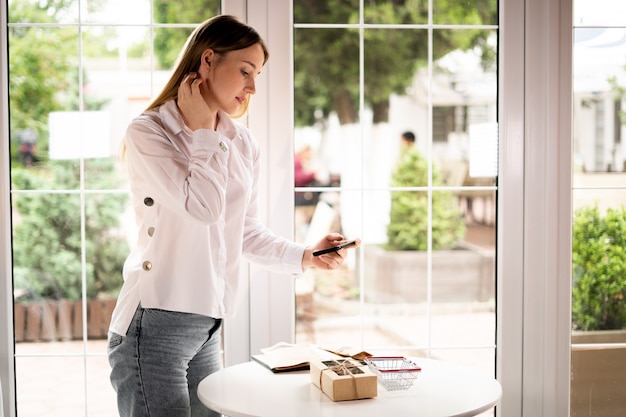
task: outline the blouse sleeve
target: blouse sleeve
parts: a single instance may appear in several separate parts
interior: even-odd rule
[[[125,136],[127,164],[133,192],[143,194],[145,198],[150,198],[177,214],[191,218],[203,223],[211,224],[218,220],[225,206],[225,189],[227,181],[227,169],[228,147],[222,144],[229,142],[227,138],[214,131],[206,129],[199,129],[194,132],[190,156],[185,155],[173,142],[159,121],[144,114],[131,123]]]
[[[258,210],[258,182],[260,175],[259,152],[258,147],[247,130],[244,130],[243,137],[247,138],[253,151],[253,183],[251,197],[245,214],[243,252],[247,260],[263,266],[272,271],[297,275],[302,273],[302,258],[306,245],[295,243],[281,236],[277,235],[260,221]]]

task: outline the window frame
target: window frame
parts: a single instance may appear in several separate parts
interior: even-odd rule
[[[569,416],[570,405],[571,258],[572,70],[572,0],[528,0],[521,2],[503,0],[501,4],[500,65],[500,152],[497,243],[497,303],[498,307],[497,320],[497,376],[503,387],[503,398],[496,414],[504,416]]]
[[[4,410],[0,410],[0,414],[4,413],[7,417],[15,415],[15,383],[14,360],[13,301],[12,280],[8,278],[12,276],[11,235],[11,213],[10,182],[9,127],[8,109],[9,105],[8,82],[8,51],[7,2],[3,1],[0,4],[0,24],[3,28],[0,32],[0,60],[2,64],[0,70],[0,301],[0,329],[0,406],[3,406]]]
[[[497,409],[497,416],[569,416],[571,273],[571,48],[572,0],[525,0],[500,0],[499,111],[501,143],[498,181],[497,320],[496,374],[503,386],[503,398]],[[266,68],[248,116],[249,124],[260,144],[263,160],[260,189],[262,219],[280,235],[293,236],[293,213],[292,164],[281,164],[293,151],[292,118],[291,0],[223,0],[223,12],[238,15],[257,28],[268,43],[272,57]],[[278,278],[262,270],[249,267],[250,289],[254,295],[239,313],[225,324],[226,365],[249,360],[249,354],[278,341],[293,341],[294,332],[293,280]],[[7,2],[0,2],[0,54],[2,65],[0,72],[0,275],[0,375],[5,416],[15,416],[14,360],[11,269],[10,171],[8,150]]]

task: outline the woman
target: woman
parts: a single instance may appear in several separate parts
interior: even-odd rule
[[[345,241],[340,234],[331,233],[311,249],[277,236],[261,224],[258,217],[259,149],[250,132],[228,116],[244,114],[251,94],[255,94],[255,80],[268,58],[266,46],[255,30],[230,16],[221,15],[210,19],[199,26],[188,39],[171,78],[161,93],[142,115],[131,122],[125,137],[125,153],[139,232],[138,241],[124,265],[124,282],[111,322],[108,350],[112,383],[117,393],[120,416],[208,416],[213,414],[199,402],[196,393],[198,382],[221,367],[219,355],[219,330],[222,318],[232,314],[242,291],[239,269],[242,256],[275,271],[296,274],[311,266],[328,270],[338,268],[346,254],[346,249],[315,257],[311,251],[334,246]]]

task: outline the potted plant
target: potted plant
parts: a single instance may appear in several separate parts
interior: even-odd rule
[[[573,284],[572,295],[572,315],[573,329],[586,331],[595,330],[620,330],[626,328],[626,210],[608,209],[603,217],[598,206],[582,208],[576,211],[573,224],[572,269]]]
[[[426,251],[428,243],[428,194],[424,191],[395,191],[391,195],[390,221],[387,227],[387,233],[388,241],[385,249],[392,251]],[[455,195],[452,191],[432,191],[432,250],[454,249],[465,233],[465,224],[462,220],[462,214]],[[415,147],[404,150],[392,176],[391,187],[408,187],[423,186],[427,184],[428,176],[428,162]],[[432,184],[441,184],[441,175],[433,164],[432,175]]]
[[[424,190],[401,190],[391,192],[390,222],[387,227],[388,242],[381,246],[365,245],[365,296],[368,301],[377,303],[400,302],[417,303],[426,301],[429,235],[429,208],[431,212],[431,229],[430,233],[433,300],[456,302],[461,301],[485,301],[492,297],[494,265],[493,254],[463,245],[466,227],[457,196],[450,190],[433,190],[431,194]],[[428,185],[429,168],[427,159],[415,148],[404,150],[392,175],[391,187],[419,187]],[[442,185],[441,172],[433,164],[432,171],[432,184]]]
[[[573,417],[587,415],[592,408],[595,416],[614,416],[623,412],[623,405],[626,400],[626,392],[622,389],[626,383],[626,349],[620,346],[610,347],[606,343],[626,343],[626,209],[609,209],[603,214],[597,206],[580,208],[574,213],[572,252],[572,344],[586,344],[583,348],[575,346],[572,351],[572,384],[571,407]]]

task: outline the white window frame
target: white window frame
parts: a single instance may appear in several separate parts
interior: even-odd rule
[[[500,0],[500,49],[499,114],[501,136],[498,203],[497,294],[497,376],[503,386],[503,397],[497,415],[511,417],[564,417],[569,415],[571,274],[571,50],[572,0]],[[261,176],[262,216],[267,225],[283,236],[293,236],[293,202],[292,165],[284,162],[293,154],[292,61],[292,8],[290,0],[223,0],[223,12],[238,15],[258,29],[270,48],[271,56],[250,109],[249,124],[261,146],[263,165]],[[254,295],[234,319],[225,325],[226,365],[248,360],[250,353],[279,341],[293,341],[295,312],[292,279],[272,277],[265,271],[249,267],[250,289]],[[15,389],[14,384],[11,267],[10,171],[8,150],[8,98],[6,2],[0,3],[0,63],[0,291],[0,376],[5,417],[15,416]]]
[[[257,30],[266,42],[270,53],[270,58],[257,82],[257,91],[251,102],[248,114],[248,124],[260,146],[262,158],[259,195],[261,217],[265,224],[278,234],[289,238],[293,237],[294,227],[293,163],[285,163],[292,160],[293,150],[293,91],[292,23],[292,0],[222,0],[222,12],[237,15]],[[237,315],[226,320],[224,328],[225,364],[230,365],[248,361],[251,354],[259,353],[259,349],[281,341],[293,343],[295,336],[295,302],[293,277],[276,275],[251,264],[246,272],[249,277],[249,304],[240,306]]]
[[[499,106],[501,139],[498,205],[498,305],[497,322],[497,376],[503,385],[504,395],[496,413],[503,416],[569,416],[571,284],[571,47],[572,9],[571,0],[502,0],[500,10],[500,65]],[[283,301],[293,294],[290,282],[273,282],[263,286],[267,309],[260,303],[250,303],[250,315],[259,321],[262,335],[251,332],[251,350],[291,338],[291,327],[284,332],[274,330],[279,319],[293,316],[293,305]],[[275,140],[263,152],[272,159],[291,150],[291,143],[280,149],[273,127],[285,124],[284,115],[271,110],[263,121]],[[280,222],[292,218],[291,207],[283,204],[273,207],[272,213]],[[273,170],[270,162],[264,175],[273,185],[284,182],[283,172]],[[269,4],[269,15],[290,9],[291,2],[278,2]],[[275,193],[283,201],[290,201],[292,189]],[[276,50],[269,39],[272,54],[285,52]],[[290,91],[281,98],[291,99]],[[291,39],[291,32],[286,32],[286,39]],[[292,68],[290,59],[284,67]],[[270,300],[284,300],[274,304]]]
[[[0,64],[0,187],[0,387],[0,403],[3,407],[0,414],[9,417],[15,416],[15,394],[13,318],[12,263],[11,247],[10,174],[10,168],[8,146],[9,139],[8,106],[9,102],[8,87],[7,13],[7,2],[3,0],[0,4]]]
[[[572,51],[572,0],[566,0],[503,0],[501,6],[499,109],[501,138],[498,206],[497,283],[497,376],[503,386],[503,399],[496,412],[500,416],[547,416],[566,417],[570,413],[571,255]]]

